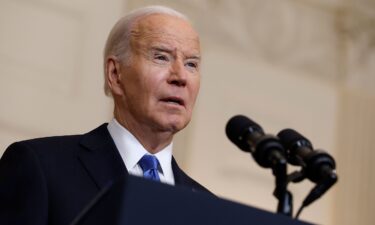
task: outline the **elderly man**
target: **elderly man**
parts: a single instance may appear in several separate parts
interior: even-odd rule
[[[184,15],[165,7],[155,6],[137,9],[119,20],[110,33],[104,52],[105,92],[114,98],[114,119],[108,124],[104,124],[90,132],[82,135],[43,138],[18,142],[11,145],[4,154],[0,162],[0,224],[68,224],[99,191],[110,183],[129,173],[173,185],[181,185],[200,191],[208,191],[186,175],[178,166],[172,155],[172,141],[174,134],[184,128],[190,121],[193,108],[200,87],[200,52],[199,37]]]

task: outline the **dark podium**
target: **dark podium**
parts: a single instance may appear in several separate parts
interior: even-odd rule
[[[175,187],[131,176],[127,176],[102,191],[83,211],[70,225],[147,225],[160,225],[251,225],[308,225],[309,223],[294,220],[283,215],[279,215],[226,200],[221,199],[215,196],[206,193],[194,192],[188,189],[181,187]]]

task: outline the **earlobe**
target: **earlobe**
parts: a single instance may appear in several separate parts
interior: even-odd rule
[[[112,56],[111,56],[107,58],[106,63],[106,77],[109,88],[111,91],[112,95],[122,95],[123,91],[122,92],[121,81],[121,74],[120,65],[116,57]]]

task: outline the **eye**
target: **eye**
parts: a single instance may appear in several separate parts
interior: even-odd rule
[[[169,60],[168,56],[167,56],[163,54],[155,54],[154,56],[154,60],[155,59],[159,61],[169,61]]]
[[[191,61],[189,62],[188,62],[184,65],[186,66],[193,69],[197,69],[198,67],[198,62],[195,62]]]

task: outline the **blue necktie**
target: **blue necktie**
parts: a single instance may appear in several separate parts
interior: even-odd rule
[[[160,179],[158,173],[158,161],[156,157],[152,155],[145,154],[140,160],[138,163],[142,169],[143,171],[143,176],[144,178],[156,181],[160,181]]]

